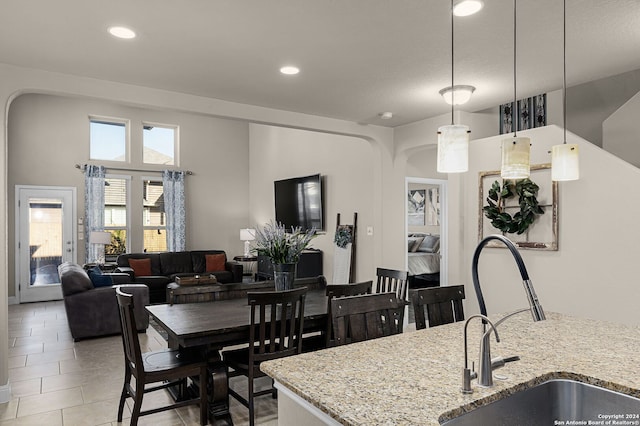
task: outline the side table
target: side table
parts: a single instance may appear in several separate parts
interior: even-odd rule
[[[247,272],[246,273],[243,268],[243,276],[253,277],[254,273],[254,266],[258,259],[257,256],[252,256],[238,255],[240,256],[235,256],[233,259],[238,262],[248,263],[248,264]]]

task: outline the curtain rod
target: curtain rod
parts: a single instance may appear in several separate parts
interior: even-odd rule
[[[162,171],[154,170],[135,169],[131,168],[106,167],[105,165],[105,169],[109,170],[126,171],[136,172],[153,173],[162,173]],[[78,164],[75,164],[75,167],[83,172],[87,169],[86,168],[87,164],[82,165]],[[187,170],[183,172],[187,175],[193,175],[193,171]]]

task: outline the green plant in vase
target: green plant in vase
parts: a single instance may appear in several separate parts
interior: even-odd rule
[[[298,263],[302,251],[309,247],[311,241],[315,236],[315,229],[313,228],[305,232],[302,231],[301,227],[292,227],[291,232],[287,232],[284,224],[271,222],[266,224],[261,228],[257,226],[253,250],[259,255],[269,257],[273,265],[275,286],[276,284],[276,290],[287,290],[293,288],[293,281],[295,277],[296,264]]]

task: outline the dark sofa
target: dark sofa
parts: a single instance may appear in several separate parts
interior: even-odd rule
[[[149,288],[150,303],[166,303],[166,285],[174,281],[176,277],[187,277],[205,273],[215,275],[219,283],[237,283],[242,282],[243,267],[240,263],[227,260],[225,251],[220,250],[197,250],[193,251],[152,253],[129,253],[118,255],[116,272],[124,272],[130,275],[133,282],[146,284]],[[129,259],[150,259],[151,275],[136,275],[129,263]],[[206,255],[219,254],[224,255],[224,270],[206,271]]]
[[[86,271],[80,265],[70,262],[63,262],[58,268],[67,318],[72,337],[75,341],[85,338],[112,335],[121,333],[120,319],[115,290],[116,285],[120,286],[123,291],[134,296],[135,313],[137,330],[142,332],[146,330],[149,324],[149,317],[145,307],[149,302],[149,292],[146,285],[138,284],[125,284],[131,281],[126,274],[110,274],[115,285],[111,286],[95,287]]]

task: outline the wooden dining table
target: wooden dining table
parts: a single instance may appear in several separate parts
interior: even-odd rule
[[[169,347],[187,350],[198,348],[206,348],[210,367],[210,379],[209,412],[212,419],[223,419],[230,424],[227,369],[221,361],[220,350],[227,347],[248,342],[250,326],[250,307],[246,298],[242,298],[199,303],[149,305],[146,309],[158,325],[167,332]],[[304,314],[304,327],[305,333],[325,330],[327,318],[327,298],[325,288],[309,290],[306,295]]]

